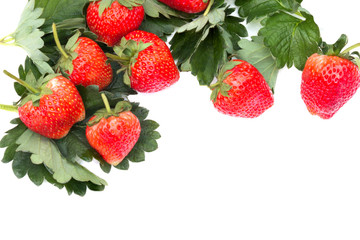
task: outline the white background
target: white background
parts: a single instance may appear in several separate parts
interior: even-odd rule
[[[20,180],[12,174],[11,164],[0,163],[0,239],[113,239],[140,240],[147,239],[168,240],[187,239],[298,240],[360,239],[360,211],[360,93],[356,94],[331,120],[323,120],[309,114],[300,96],[301,71],[284,69],[280,72],[276,89],[274,106],[257,119],[243,119],[224,116],[214,109],[209,99],[210,91],[205,87],[200,87],[195,78],[188,74],[182,74],[180,81],[169,89],[155,94],[142,94],[130,98],[151,110],[150,118],[159,122],[162,137],[159,143],[159,150],[146,156],[146,162],[131,165],[127,172],[114,170],[108,175],[101,172],[95,164],[86,165],[108,181],[109,185],[103,192],[88,192],[86,197],[68,196],[65,190],[59,190],[47,183],[38,188],[26,177]],[[332,44],[343,33],[348,34],[351,45],[360,41],[358,9],[355,0],[331,1],[320,0],[314,1],[304,0],[303,6],[313,14],[321,29],[323,39]],[[0,36],[4,36],[15,30],[21,12],[27,1],[23,0],[5,1],[0,9]],[[0,67],[16,74],[18,65],[23,63],[25,55],[22,49],[0,46]],[[12,87],[13,81],[1,73],[0,103],[10,104],[18,98]],[[18,116],[14,113],[1,112],[0,137],[11,127],[9,121]]]

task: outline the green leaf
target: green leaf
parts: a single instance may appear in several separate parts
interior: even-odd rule
[[[125,159],[116,166],[114,167],[120,170],[128,170],[129,168],[129,160],[127,159]]]
[[[227,54],[224,50],[225,42],[218,29],[214,28],[209,30],[209,34],[199,45],[197,49],[192,56],[190,60],[191,67],[191,71],[193,75],[197,76],[200,85],[210,85],[214,79],[214,77],[218,70],[218,66],[222,65],[226,60]]]
[[[139,143],[138,145],[134,147],[130,153],[126,156],[126,160],[128,160],[132,162],[141,162],[145,161],[145,153],[143,148],[139,146],[141,145]]]
[[[173,56],[177,61],[179,68],[183,71],[190,71],[193,75],[197,76],[200,85],[210,85],[212,82],[220,66],[224,64],[229,56],[233,54],[233,52],[239,48],[237,42],[243,37],[247,36],[246,28],[241,24],[242,19],[232,16],[234,9],[220,3],[224,1],[218,1],[213,6],[207,16],[201,16],[195,20],[179,28],[170,42]]]
[[[27,152],[19,151],[20,147],[16,142],[24,135],[26,131],[29,131],[23,123],[18,118],[11,121],[12,124],[17,124],[16,127],[8,131],[1,141],[1,146],[6,148],[3,159],[4,164],[12,161],[12,166],[14,174],[19,178],[23,178],[27,174],[29,178],[35,185],[40,186],[45,180],[51,184],[61,189],[65,186],[69,194],[74,193],[83,196],[86,192],[86,187],[94,191],[102,191],[105,186],[96,184],[91,182],[83,182],[72,179],[68,182],[64,184],[57,181],[53,176],[54,172],[43,164],[35,164],[31,161],[34,154]],[[31,141],[27,143],[28,148],[35,148]],[[77,132],[72,129],[69,134],[75,135]],[[64,167],[69,171],[69,165],[65,163]],[[98,156],[94,149],[90,149],[94,152],[94,156]],[[84,172],[81,166],[80,168],[80,174]],[[76,145],[72,147],[74,149],[79,146]],[[45,151],[50,150],[49,149],[45,147]],[[51,142],[51,140],[47,139],[45,140]],[[79,165],[75,168],[78,169]],[[51,155],[47,156],[51,158]]]
[[[44,46],[44,42],[42,39],[45,33],[39,29],[44,24],[45,20],[41,17],[43,13],[43,9],[35,7],[35,0],[30,0],[26,6],[21,16],[20,21],[16,30],[12,35],[14,39],[14,44],[24,49],[42,74],[54,72],[50,66],[47,62],[49,59],[40,49]]]
[[[152,120],[145,120],[141,121],[141,128],[143,129],[142,132],[142,133],[146,133],[147,135],[147,133],[155,131],[159,126],[160,125],[156,122]]]
[[[209,24],[212,26],[219,24],[225,20],[225,7],[224,7],[222,8],[215,9],[209,12],[210,13],[206,15],[202,15],[196,19],[181,27],[176,31],[180,33],[182,33],[181,32],[194,30],[198,32],[205,28],[206,25]]]
[[[277,68],[275,60],[271,53],[270,49],[265,46],[263,42],[263,37],[254,36],[251,41],[243,39],[239,42],[240,50],[236,52],[236,56],[240,59],[245,61],[251,64],[259,70],[259,71],[264,77],[266,81],[274,93],[275,86],[279,69]]]
[[[264,26],[259,32],[259,35],[263,36],[265,45],[270,48],[272,54],[276,59],[278,69],[279,68],[283,68],[286,64],[290,69],[294,64],[297,69],[301,70],[304,68],[307,58],[314,53],[318,52],[321,39],[319,28],[311,15],[305,12],[301,12],[304,18],[304,19],[285,13],[277,13],[266,19]]]
[[[71,0],[35,0],[35,7],[44,9],[41,15],[41,18],[45,19],[45,23],[41,26],[41,30],[47,33],[52,33],[52,23],[60,23],[64,21],[70,21],[73,19],[84,18],[84,14],[83,12],[85,5],[90,1],[86,0],[75,0],[77,1]]]
[[[154,18],[155,17],[146,16],[139,29],[144,31],[153,33],[163,40],[166,41],[168,36],[169,36],[174,32],[176,28],[181,26],[185,24],[186,22],[185,20],[178,18],[173,17],[168,19],[168,18],[162,16]]]
[[[27,174],[28,174],[29,179],[37,186],[39,186],[43,184],[45,178],[44,173],[50,174],[49,173],[44,166],[45,165],[36,165],[32,164],[28,170]]]
[[[17,144],[12,144],[8,146],[5,151],[4,154],[2,161],[3,163],[7,163],[11,162],[14,158],[16,153],[16,148],[17,150],[18,146]]]
[[[63,138],[59,140],[56,140],[55,142],[61,153],[67,160],[74,162],[76,162],[77,158],[90,162],[93,158],[96,153],[95,151],[89,144],[86,137],[85,132],[86,127],[84,126],[74,126],[68,134]]]
[[[86,19],[83,17],[78,16],[80,17],[76,18],[73,18],[65,19],[57,23],[56,22],[57,29],[58,31],[71,30],[75,30],[73,29],[80,30],[80,28],[83,32],[86,28]]]
[[[169,19],[172,17],[170,16],[186,18],[190,18],[190,15],[177,11],[162,3],[156,0],[145,0],[144,4],[143,5],[145,12],[145,14],[153,18],[158,18],[162,16]]]
[[[133,103],[132,106],[132,112],[135,116],[136,115],[140,122],[144,121],[148,116],[149,112],[149,110],[145,108],[141,107],[140,108],[138,103]]]
[[[98,177],[84,167],[77,163],[71,162],[64,158],[55,144],[51,140],[31,131],[32,130],[27,130],[24,134],[20,136],[16,143],[19,144],[17,151],[26,152],[31,153],[31,161],[35,164],[43,164],[53,172],[53,176],[56,181],[60,183],[64,184],[68,182],[72,179],[83,182],[89,181],[97,185],[107,185],[106,181]]]
[[[226,43],[226,49],[228,53],[232,53],[236,50],[238,50],[238,43],[242,36],[243,37],[247,37],[248,33],[246,27],[240,23],[244,20],[238,17],[228,16],[225,21],[219,28],[222,35]]]
[[[101,169],[106,173],[110,173],[112,165],[111,165],[106,162],[104,161],[106,160],[101,160],[103,161],[98,161],[101,163],[99,164]]]
[[[19,83],[17,82],[14,83],[14,88],[16,92],[19,96],[21,96],[26,92],[26,88]],[[21,64],[18,69],[19,77],[20,79],[25,81],[26,77],[26,73],[24,68]]]
[[[70,196],[73,192],[74,193],[80,196],[84,196],[86,193],[87,187],[85,183],[71,180],[65,186],[68,193]]]
[[[195,30],[191,30],[193,31],[188,31],[181,33],[176,33],[173,37],[171,41],[170,40],[172,54],[175,60],[176,59],[177,60],[177,64],[180,66],[189,60],[193,54],[196,50],[198,45],[201,40],[203,33],[201,32],[195,32]]]
[[[23,123],[19,124],[15,127],[14,128],[9,130],[5,133],[8,133],[1,139],[0,144],[0,148],[4,148],[16,143],[17,139],[27,130],[27,128]]]
[[[160,137],[159,133],[155,131],[159,126],[159,124],[154,121],[150,120],[144,120],[140,122],[141,126],[141,133],[138,141],[131,152],[130,153],[127,157],[130,161],[135,162],[140,162],[145,160],[145,153],[143,152],[150,152],[155,151],[158,147],[157,141],[156,140],[160,138]]]
[[[280,11],[280,10],[292,12],[296,12],[300,6],[301,1],[303,0],[236,0],[235,5],[240,6],[239,11],[239,15],[242,17],[247,17],[247,22],[250,22],[255,19],[261,17]]]
[[[39,186],[43,183],[45,179],[51,184],[61,189],[63,185],[56,182],[51,175],[51,174],[44,165],[36,165],[32,163],[30,158],[32,154],[28,153],[20,152],[16,152],[12,166],[15,176],[19,178],[23,178],[27,173],[29,177],[29,178],[35,185]]]
[[[24,79],[22,80],[26,80],[27,77],[30,71],[32,73],[35,79],[39,79],[43,74],[39,71],[37,67],[32,60],[28,57],[27,57],[25,61],[25,74],[26,74]]]
[[[17,152],[14,157],[14,159],[12,163],[12,168],[14,173],[17,178],[22,178],[27,174],[28,170],[32,164],[29,157],[32,154],[21,152]]]

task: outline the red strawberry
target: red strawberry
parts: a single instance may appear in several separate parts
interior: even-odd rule
[[[86,129],[86,136],[89,143],[103,158],[108,163],[115,166],[119,164],[130,152],[138,140],[141,132],[140,122],[136,116],[131,111],[131,104],[127,102],[121,102],[116,105],[115,109],[110,109],[109,105],[104,94],[102,94],[106,108],[97,112],[90,120]]]
[[[24,99],[22,104],[18,109],[19,116],[22,122],[31,130],[48,138],[59,139],[67,135],[67,134],[71,128],[76,122],[81,121],[85,118],[85,108],[81,97],[74,84],[64,77],[57,75],[51,75],[40,82],[44,82],[40,89],[32,88],[28,87],[37,94],[32,96],[30,95]],[[48,82],[47,79],[51,79]]]
[[[311,114],[317,115],[324,119],[330,119],[355,93],[360,85],[360,72],[358,66],[349,60],[335,56],[330,56],[314,54],[307,61],[302,75],[301,94],[302,98]]]
[[[88,6],[86,19],[87,19],[88,28],[98,36],[98,40],[104,42],[109,46],[113,46],[119,42],[123,36],[134,30],[138,29],[141,24],[143,20],[145,15],[143,6],[141,4],[144,2],[141,0],[129,0],[125,1],[121,0],[116,0],[106,1],[102,0],[93,2]]]
[[[198,13],[204,11],[207,7],[210,1],[211,0],[158,0],[161,2],[167,5],[176,10],[188,13]]]
[[[248,118],[254,118],[259,116],[272,106],[274,104],[274,100],[272,92],[261,73],[252,65],[242,60],[233,60],[224,65],[224,66],[221,70],[218,77],[218,82],[212,85],[210,89],[213,89],[212,98],[215,108],[222,113],[233,116]]]
[[[80,33],[76,33],[69,41],[63,50],[56,33],[56,27],[54,23],[53,27],[54,37],[62,56],[56,67],[58,72],[61,72],[69,74],[69,79],[76,85],[81,85],[85,87],[91,85],[95,85],[99,86],[99,90],[103,90],[105,88],[111,83],[113,76],[111,65],[107,63],[107,58],[105,54],[98,44],[89,38],[83,37],[79,37]]]
[[[109,57],[119,62],[123,67],[126,72],[124,76],[125,83],[131,86],[135,90],[139,92],[147,92],[145,93],[156,92],[165,89],[179,80],[180,75],[167,44],[154,34],[138,30],[130,33],[123,38],[119,46],[114,47],[114,50],[119,56],[108,54]]]
[[[335,56],[320,55],[316,53],[309,57],[303,70],[301,88],[301,96],[311,114],[317,115],[324,119],[330,119],[355,93],[360,85],[360,74],[359,67],[352,62],[353,58],[348,53],[353,47],[340,54],[341,49],[345,46],[347,39],[343,34],[343,44],[337,44],[330,47],[339,46],[338,49],[333,49],[328,53]]]

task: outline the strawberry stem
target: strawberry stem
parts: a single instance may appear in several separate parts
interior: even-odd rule
[[[5,70],[3,72],[9,77],[16,81],[29,90],[30,92],[35,93],[35,94],[40,92],[39,90],[31,86],[31,85],[24,81],[18,78],[12,74]]]
[[[346,49],[342,52],[342,54],[346,54],[358,47],[360,47],[360,43],[358,43]]]
[[[111,110],[109,102],[105,94],[103,93],[102,92],[101,96],[103,100],[105,107],[108,113],[111,114],[112,112],[112,110]]]
[[[65,51],[61,45],[58,35],[56,25],[57,24],[53,23],[52,27],[54,38],[56,45],[63,56],[67,59],[69,58],[69,56]]]
[[[204,13],[204,16],[207,16],[210,11],[211,8],[214,2],[214,0],[210,0],[209,4],[206,9]]]
[[[7,105],[0,104],[0,109],[3,110],[9,111],[12,112],[16,112],[16,113],[18,112],[18,108],[17,106]]]

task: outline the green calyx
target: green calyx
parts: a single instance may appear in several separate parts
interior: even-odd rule
[[[74,67],[72,61],[78,57],[78,55],[75,51],[79,44],[78,40],[81,34],[78,30],[68,41],[64,48],[60,42],[57,32],[56,25],[54,22],[52,26],[53,31],[54,39],[57,46],[59,52],[61,53],[61,57],[55,67],[56,71],[60,72],[64,75],[71,74],[73,71]]]
[[[119,4],[124,6],[131,10],[132,10],[133,6],[134,7],[142,6],[144,4],[145,0],[101,0],[99,4],[99,16],[101,17],[104,11],[108,8],[113,4],[113,2],[117,1]]]
[[[101,109],[97,111],[94,115],[95,115],[95,118],[88,122],[87,125],[90,127],[95,125],[101,121],[101,119],[105,118],[106,119],[112,116],[118,117],[121,112],[131,111],[132,107],[131,103],[126,101],[122,101],[117,103],[114,109],[111,109],[109,102],[105,94],[103,93],[102,92],[101,96],[103,100],[105,107],[104,109]]]
[[[320,49],[322,54],[330,56],[340,56],[341,52],[348,42],[348,39],[346,35],[342,34],[338,40],[333,44],[327,44],[326,42],[322,42],[320,45]]]
[[[226,97],[230,97],[228,93],[231,90],[232,86],[226,83],[224,83],[224,81],[232,72],[231,70],[236,66],[241,64],[241,62],[237,61],[228,61],[227,63],[222,66],[218,74],[217,78],[217,82],[209,86],[212,91],[211,97],[211,101],[216,102],[218,94],[220,93],[222,95]]]
[[[9,71],[4,70],[4,74],[5,74],[20,84],[28,90],[28,92],[24,94],[20,102],[20,106],[22,106],[28,102],[28,101],[32,101],[33,106],[39,106],[40,100],[43,96],[53,94],[53,92],[47,87],[46,86],[47,82],[56,77],[60,75],[61,74],[49,74],[38,79],[36,79],[34,75],[30,70],[27,75],[25,80],[23,80],[15,76],[8,72]]]
[[[356,51],[352,52],[356,48],[360,47],[360,43],[358,43],[343,50],[348,43],[348,37],[344,34],[343,33],[340,37],[334,44],[330,45],[325,42],[322,42],[320,46],[321,52],[322,54],[330,56],[337,56],[351,61],[355,64],[360,67],[360,53]]]
[[[146,49],[153,44],[149,43],[137,42],[133,40],[127,40],[123,37],[119,45],[113,48],[116,55],[107,53],[106,54],[108,58],[119,63],[121,67],[118,72],[122,72],[123,71],[125,72],[124,77],[124,83],[129,86],[131,87],[131,83],[130,78],[132,74],[132,68],[135,64],[137,61],[138,56],[140,52]]]

